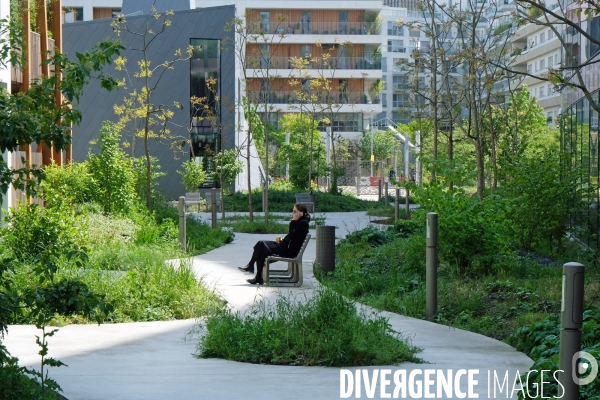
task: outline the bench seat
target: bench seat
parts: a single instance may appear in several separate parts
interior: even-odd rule
[[[270,256],[265,259],[265,265],[263,269],[263,281],[270,286],[287,286],[298,287],[302,285],[303,283],[302,260],[303,254],[309,242],[311,235],[308,233],[296,257],[292,258],[281,257],[277,255]],[[286,261],[289,267],[285,270],[274,270],[270,269],[270,264],[279,261]]]

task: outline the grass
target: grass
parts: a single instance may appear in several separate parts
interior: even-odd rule
[[[315,365],[336,367],[349,366],[390,365],[408,361],[420,362],[414,355],[419,349],[412,346],[397,332],[392,329],[385,318],[368,315],[364,312],[358,312],[355,304],[334,291],[321,288],[317,290],[314,296],[302,302],[295,298],[280,295],[273,304],[263,299],[254,304],[248,312],[243,314],[227,310],[208,318],[206,325],[206,332],[198,346],[198,356],[204,358],[214,357],[243,362],[310,366]]]
[[[504,340],[519,328],[541,320],[560,311],[562,263],[554,265],[544,265],[532,254],[515,254],[502,260],[503,267],[489,276],[463,276],[447,264],[441,263],[438,274],[438,311],[434,321],[455,327],[468,330],[494,338]],[[324,285],[359,302],[384,310],[418,318],[425,318],[425,239],[423,235],[389,231],[379,231],[375,228],[368,228],[352,235],[341,241],[336,250],[336,270],[334,274],[318,277]],[[586,299],[591,305],[600,306],[597,289],[598,269],[590,269],[586,277]]]

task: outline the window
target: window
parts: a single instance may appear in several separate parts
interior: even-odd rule
[[[192,143],[193,153],[202,164],[205,171],[214,171],[214,154],[220,151],[221,137],[218,126],[221,126],[219,96],[220,98],[220,52],[221,44],[219,40],[209,39],[190,39],[190,44],[193,50],[190,60],[190,85],[189,98],[205,98],[206,102],[200,107],[190,104],[190,125],[192,129],[190,137]],[[217,83],[214,87],[217,91],[209,90],[207,83],[209,79]],[[213,187],[213,180],[209,177],[202,187]],[[206,116],[216,116],[216,121]]]
[[[348,34],[348,11],[338,11],[339,30],[339,34]]]
[[[265,32],[270,33],[270,12],[268,11],[261,11],[260,14],[261,19],[260,24],[260,30]]]
[[[301,22],[302,30],[302,34],[310,34],[311,24],[311,12],[309,11],[303,11],[302,13]]]
[[[393,94],[393,107],[396,108],[404,106],[408,103],[408,95],[406,94]]]
[[[554,65],[557,65],[558,63],[558,54],[555,54],[554,57]]]
[[[383,108],[387,108],[387,93],[383,92],[381,94],[382,106]]]
[[[406,48],[404,46],[403,40],[389,40],[387,41],[388,45],[388,52],[397,52],[404,53],[406,52]]]
[[[536,60],[535,65],[535,70],[536,72],[539,71],[538,67],[538,63]]]
[[[409,35],[410,37],[414,37],[419,38],[421,33],[420,30],[416,29],[410,29],[409,31]]]
[[[271,57],[270,50],[270,45],[261,45],[260,48],[260,64],[261,68],[269,68],[269,62]]]
[[[544,70],[545,68],[545,60],[543,59],[539,61],[540,65],[539,63],[540,67],[540,70]]]
[[[395,75],[397,76],[393,76],[393,89],[395,90],[399,90],[408,89],[408,76],[404,75],[399,75],[401,76]]]
[[[404,30],[403,26],[398,26],[395,22],[391,21],[388,21],[388,35],[391,36],[403,36],[404,34]]]
[[[539,92],[539,97],[542,98],[544,97],[544,87],[542,87],[544,86],[540,87]]]
[[[383,89],[381,90],[387,90],[387,80],[385,79],[383,79],[381,80],[383,84]]]
[[[63,8],[63,15],[64,23],[70,23],[79,21],[83,21],[83,8]]]
[[[554,94],[553,85],[549,84],[551,85],[548,85],[548,94],[549,96],[553,94]]]
[[[553,65],[553,58],[551,55],[550,58],[549,56],[547,60],[548,62],[548,68],[552,67]]]
[[[554,37],[554,33],[551,29],[549,30],[548,31],[548,40],[552,39]]]
[[[387,72],[387,59],[384,57],[382,57],[381,60],[381,64],[382,72]]]
[[[540,40],[539,38],[540,43],[544,43],[546,40],[546,36],[545,32],[541,33],[540,34]]]

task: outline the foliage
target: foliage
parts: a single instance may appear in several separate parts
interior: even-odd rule
[[[427,212],[434,212],[438,213],[439,245],[440,261],[455,267],[463,274],[487,274],[497,267],[496,262],[499,256],[509,254],[511,250],[510,224],[507,218],[508,207],[507,203],[503,198],[493,195],[482,199],[472,197],[459,189],[450,191],[438,184],[426,184],[411,191],[414,196],[416,203],[421,205],[421,209],[413,214],[424,225]]]
[[[206,323],[206,333],[198,346],[199,357],[207,358],[216,357],[238,361],[286,365],[319,365],[337,367],[345,366],[384,365],[395,364],[406,361],[419,362],[414,354],[419,350],[409,345],[399,332],[394,331],[386,318],[369,316],[365,311],[357,312],[355,304],[335,292],[325,289],[318,289],[313,297],[303,302],[291,297],[280,296],[271,304],[265,298],[254,304],[246,314],[237,313],[227,310],[209,318]]]
[[[397,144],[393,131],[382,131],[378,130],[374,132],[364,132],[360,139],[359,147],[362,153],[362,160],[370,160],[371,150],[371,143],[373,143],[373,152],[375,161],[382,161],[393,156],[394,148]]]
[[[92,199],[100,205],[105,213],[118,213],[127,214],[133,208],[136,195],[135,190],[135,175],[131,158],[120,147],[120,130],[115,124],[105,121],[99,135],[100,147],[100,154],[89,153],[86,163],[93,182],[94,189],[92,193]]]
[[[533,394],[537,392],[535,384],[539,387],[542,377],[539,371],[544,370],[548,371],[544,378],[550,380],[545,380],[545,394],[556,396],[560,393],[558,385],[554,378],[554,374],[559,368],[560,328],[560,320],[558,316],[552,315],[540,321],[521,328],[507,338],[507,342],[526,354],[535,361],[530,370],[532,371],[527,382],[529,384],[528,391]],[[587,309],[583,315],[582,340],[581,350],[592,354],[596,359],[600,359],[600,311],[596,309]],[[596,379],[590,384],[580,387],[580,399],[597,399],[600,395],[600,380]]]
[[[41,185],[43,199],[47,208],[52,208],[56,209],[67,208],[79,204],[83,204],[92,200],[93,186],[92,179],[86,163],[81,163],[72,161],[63,166],[56,165],[46,166],[44,170],[44,179]]]
[[[183,171],[177,171],[182,177],[183,184],[186,190],[190,192],[196,192],[201,185],[206,181],[207,175],[203,168],[203,164],[196,164],[195,160],[189,159],[183,163]]]
[[[213,177],[213,181],[220,181],[223,188],[232,184],[235,180],[238,174],[240,174],[243,170],[243,163],[237,157],[237,153],[235,149],[231,149],[227,150],[223,150],[215,155],[215,160],[216,170]]]
[[[42,252],[49,252],[53,254],[67,254],[75,250],[80,239],[80,234],[72,224],[73,218],[68,212],[41,208],[35,204],[29,205],[20,204],[15,208],[11,209],[11,213],[5,218],[9,225],[3,228],[6,246],[19,261],[32,261]]]
[[[71,142],[70,130],[81,121],[81,112],[75,108],[85,85],[91,80],[92,74],[96,74],[102,88],[112,90],[117,84],[115,79],[102,73],[102,68],[112,60],[123,48],[120,44],[112,42],[103,42],[94,46],[90,51],[77,54],[77,60],[73,61],[63,54],[57,52],[51,56],[47,62],[50,66],[62,70],[62,79],[58,80],[56,76],[43,77],[32,84],[27,91],[10,95],[4,91],[0,91],[0,152],[16,152],[20,145],[32,143],[51,143],[56,151],[65,150]],[[44,176],[39,166],[16,169],[9,168],[5,161],[0,161],[0,199],[7,191],[11,183],[17,188],[26,190],[28,194],[35,194],[37,185]],[[17,27],[8,25],[7,20],[0,20],[0,31],[7,33],[9,39],[0,42],[0,63],[5,66],[13,48],[21,48],[18,41],[22,34]],[[63,93],[64,97],[62,104],[57,105],[55,97],[56,92]],[[14,65],[18,65],[22,61],[17,58],[12,60]]]
[[[304,189],[308,188],[309,174],[309,167],[311,160],[311,151],[310,144],[312,135],[312,177],[315,178],[327,175],[325,158],[326,154],[325,147],[321,134],[317,128],[318,122],[309,118],[303,118],[298,114],[286,114],[281,118],[280,122],[283,129],[290,134],[290,143],[282,146],[281,151],[281,157],[289,162],[290,168],[290,181],[295,187]]]
[[[368,91],[370,99],[374,104],[378,98],[379,94],[380,94],[384,87],[384,82],[380,79],[378,79],[373,82]]]
[[[378,207],[378,204],[374,202],[360,199],[350,195],[337,195],[315,191],[316,210],[320,212],[334,212],[365,211],[374,207]],[[289,212],[296,202],[295,193],[301,193],[306,189],[286,190],[277,190],[269,188],[269,195],[270,201],[269,210],[272,212]],[[231,211],[248,212],[247,194],[236,192],[226,195],[224,198],[226,208]],[[262,204],[262,191],[258,189],[251,192],[253,207],[256,210],[261,210]]]
[[[175,64],[189,61],[193,50],[190,45],[185,51],[177,49],[171,59],[153,65],[151,60],[158,49],[156,46],[162,43],[161,37],[171,25],[169,18],[174,12],[169,11],[163,14],[158,13],[153,5],[150,13],[146,16],[146,21],[139,30],[129,24],[126,18],[122,16],[115,19],[111,24],[117,36],[122,35],[140,39],[140,43],[131,47],[130,51],[139,56],[143,61],[130,61],[122,56],[118,57],[115,62],[117,71],[124,71],[126,76],[135,80],[128,82],[124,79],[120,82],[121,86],[129,85],[128,90],[123,100],[123,104],[114,106],[115,113],[119,116],[118,125],[131,133],[131,143],[135,147],[136,138],[141,138],[143,142],[145,174],[144,197],[147,209],[151,210],[153,171],[153,164],[148,144],[152,140],[168,141],[176,145],[182,141],[190,140],[187,136],[183,137],[173,134],[168,124],[174,115],[174,110],[180,109],[179,104],[167,105],[161,104],[159,100],[152,97],[154,91],[160,86],[163,79],[167,76],[166,72],[173,69]],[[131,154],[136,154],[134,148]]]

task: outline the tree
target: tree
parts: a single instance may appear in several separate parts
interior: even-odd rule
[[[152,165],[149,144],[151,139],[169,143],[173,147],[178,146],[183,141],[189,141],[189,138],[173,134],[168,124],[173,115],[173,110],[183,108],[178,104],[166,105],[160,103],[160,99],[154,99],[152,96],[167,72],[173,69],[174,64],[188,61],[192,54],[193,48],[189,47],[184,51],[177,49],[172,58],[157,65],[152,64],[152,55],[159,43],[158,38],[165,33],[171,23],[168,17],[174,13],[169,11],[160,15],[152,5],[151,11],[146,18],[142,28],[138,30],[128,24],[127,20],[123,15],[119,15],[111,24],[118,37],[122,34],[131,36],[133,42],[129,50],[134,54],[139,54],[140,59],[137,63],[137,70],[132,73],[133,67],[126,57],[121,56],[116,59],[116,70],[125,72],[127,77],[121,81],[120,85],[131,91],[124,96],[123,104],[114,106],[115,112],[120,118],[118,124],[120,128],[127,130],[131,133],[131,152],[135,154],[137,138],[142,138],[145,161],[145,170],[146,176],[145,189],[146,205],[149,211],[152,207]]]
[[[379,130],[369,133],[365,133],[361,136],[359,144],[364,160],[369,160],[371,152],[371,143],[373,147],[374,162],[385,160],[393,156],[395,147],[397,143],[394,137],[394,132],[388,130],[384,131]]]
[[[243,17],[236,17],[226,25],[226,31],[233,31],[235,35],[235,42],[229,44],[238,59],[242,73],[242,81],[238,88],[238,103],[236,107],[243,109],[247,129],[246,140],[242,147],[246,150],[246,160],[249,210],[250,221],[253,221],[252,193],[250,169],[251,165],[251,155],[250,150],[255,133],[259,131],[258,126],[264,137],[265,157],[264,161],[265,173],[265,182],[268,182],[269,174],[269,135],[271,115],[277,109],[274,105],[277,90],[274,86],[279,75],[273,74],[272,70],[278,68],[279,62],[273,55],[277,48],[286,34],[284,27],[285,17],[277,15],[272,25],[270,21],[265,25],[257,12],[250,12]],[[265,197],[264,212],[265,224],[268,224],[268,189]],[[259,116],[261,123],[256,120],[255,116]],[[242,129],[241,122],[237,129]],[[280,80],[282,86],[283,80]]]
[[[117,80],[102,72],[103,67],[111,62],[124,48],[117,42],[106,41],[95,45],[90,51],[77,55],[77,61],[70,61],[66,55],[57,52],[46,61],[49,66],[54,66],[54,71],[62,71],[62,79],[56,76],[42,77],[31,85],[26,91],[10,95],[0,90],[0,152],[15,152],[23,145],[43,142],[52,144],[57,151],[67,149],[71,142],[70,129],[81,121],[82,116],[76,107],[85,85],[93,78],[99,79],[103,89],[112,90],[117,86]],[[30,166],[19,169],[9,168],[5,161],[0,160],[0,200],[11,184],[15,187],[26,191],[28,195],[35,195],[37,186],[43,177],[41,166]],[[9,64],[23,66],[23,61],[17,53],[22,47],[20,27],[15,23],[0,19],[0,37],[7,37],[0,41],[0,66],[8,68]],[[62,94],[62,103],[56,104],[56,94]]]
[[[285,131],[290,133],[290,143],[283,146],[282,151],[283,157],[287,159],[290,165],[290,180],[293,185],[299,188],[304,188],[311,189],[308,185],[309,180],[309,176],[312,172],[317,176],[324,176],[326,172],[325,151],[325,146],[321,139],[321,134],[317,128],[319,123],[316,120],[303,118],[298,114],[285,114],[280,121],[282,126]],[[314,157],[316,161],[316,167],[310,167],[310,163],[313,156],[310,149],[313,145]]]

